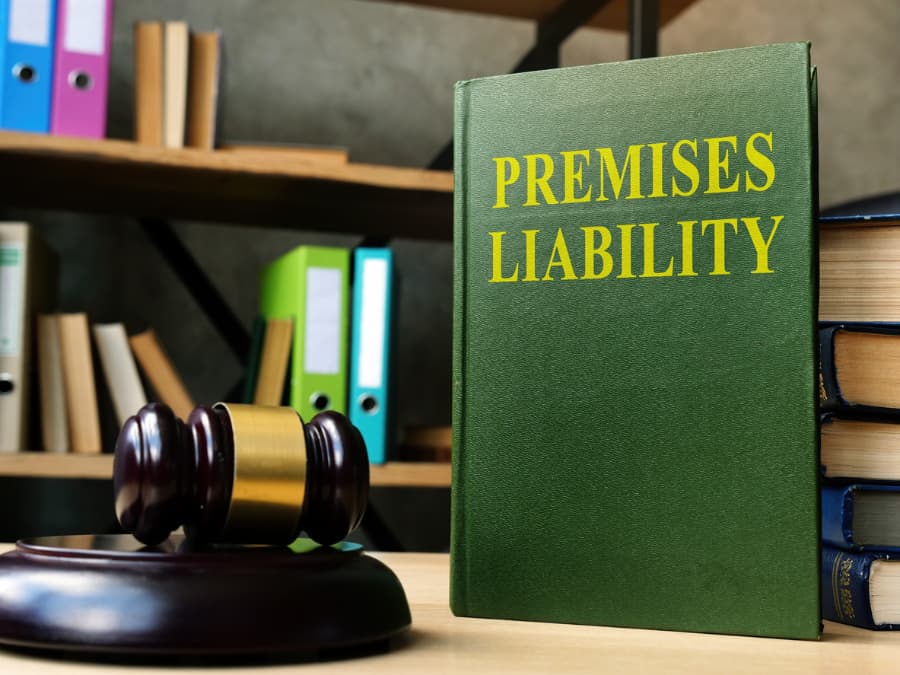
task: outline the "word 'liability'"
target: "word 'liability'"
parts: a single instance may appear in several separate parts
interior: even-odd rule
[[[572,230],[568,241],[563,227],[557,229],[552,248],[539,247],[539,229],[526,229],[521,231],[522,240],[515,242],[516,250],[521,251],[524,242],[524,255],[511,260],[504,256],[504,240],[509,233],[505,231],[489,232],[492,250],[492,273],[489,281],[493,283],[565,280],[599,280],[609,278],[618,279],[711,276],[729,275],[727,235],[749,238],[755,254],[755,265],[750,274],[773,274],[769,252],[784,215],[769,216],[772,225],[764,236],[759,217],[749,217],[677,221],[679,247],[660,262],[656,244],[656,232],[661,223],[620,224],[611,229],[600,225],[580,227],[578,236]],[[580,269],[576,270],[570,251],[571,238],[578,238],[584,253]],[[632,253],[638,240],[642,250],[641,270],[637,273]],[[696,261],[700,258],[707,261],[710,246],[712,250],[712,262],[701,267]],[[618,247],[613,248],[614,232],[619,240]]]

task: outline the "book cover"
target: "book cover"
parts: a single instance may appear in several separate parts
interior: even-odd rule
[[[102,445],[95,373],[87,315],[83,313],[57,314],[61,358],[71,450],[76,453],[98,454],[102,452]]]
[[[333,247],[299,246],[266,266],[262,273],[260,313],[268,319],[292,319],[294,324],[289,371],[290,375],[290,403],[306,422],[323,410],[346,412],[347,394],[347,356],[350,253],[348,249]]]
[[[796,43],[478,79],[456,85],[453,475],[451,606],[457,615],[816,639],[820,632],[816,306],[816,232],[814,224],[815,111],[808,45]]]
[[[822,550],[822,609],[824,619],[875,630],[900,630],[900,616],[895,609],[900,591],[900,585],[893,579],[900,578],[896,570],[898,566],[898,554],[852,552],[826,545]]]

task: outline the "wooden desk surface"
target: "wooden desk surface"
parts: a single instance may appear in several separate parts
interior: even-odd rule
[[[411,632],[392,646],[390,653],[357,659],[318,663],[270,664],[221,668],[228,675],[252,673],[309,675],[346,672],[436,675],[440,673],[513,673],[517,674],[606,673],[676,674],[681,673],[737,674],[742,673],[832,673],[843,675],[895,672],[900,658],[900,633],[874,632],[828,623],[821,642],[812,642],[678,633],[657,631],[456,618],[448,610],[448,556],[440,554],[375,554],[397,573],[405,587],[414,618]],[[0,672],[30,675],[169,672],[171,667],[69,662],[0,650]],[[183,674],[220,672],[218,668],[190,667],[176,669]]]

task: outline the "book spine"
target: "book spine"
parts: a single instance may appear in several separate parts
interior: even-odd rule
[[[163,41],[162,24],[158,22],[137,22],[134,29],[135,108],[134,112],[135,130],[135,139],[138,143],[159,146],[163,144],[162,134],[163,130],[162,118],[163,112]]]
[[[37,317],[38,351],[38,364],[42,441],[42,448],[48,452],[65,453],[69,451],[68,420],[66,410],[66,396],[64,387],[59,329],[56,314],[42,314]]]
[[[821,492],[821,516],[822,538],[824,543],[839,548],[848,549],[854,546],[852,529],[853,515],[853,494],[856,486],[830,485],[823,485]]]
[[[893,421],[900,415],[900,410],[879,406],[855,404],[845,399],[842,393],[839,374],[837,370],[835,356],[835,344],[837,333],[842,332],[871,333],[893,335],[900,333],[900,326],[892,323],[845,322],[847,323],[821,323],[818,331],[819,343],[819,399],[820,409],[827,412],[836,412],[845,417],[869,417],[873,419],[886,418]]]
[[[835,333],[843,328],[840,324],[820,328],[818,333],[819,337],[819,396],[820,408],[824,410],[837,410],[847,406],[846,402],[842,399],[839,388],[834,356],[834,341]]]
[[[450,566],[450,605],[454,615],[467,615],[468,569],[466,557],[465,510],[459,496],[465,493],[466,474],[465,425],[464,412],[465,383],[465,350],[467,343],[465,314],[466,306],[466,207],[467,176],[466,171],[466,134],[469,100],[469,82],[458,82],[455,89],[454,172],[454,273],[452,389],[452,483],[454,487],[451,498]]]
[[[900,485],[885,483],[864,483],[842,482],[838,479],[831,479],[821,487],[821,522],[823,543],[846,550],[900,554],[900,546],[892,546],[862,543],[856,540],[853,524],[857,496],[864,492],[900,492]]]
[[[870,599],[870,578],[873,561],[896,558],[888,553],[863,553],[851,552],[824,545],[822,551],[822,615],[824,619],[864,628],[879,630],[894,630],[900,627],[895,624],[876,624],[873,617]]]
[[[97,392],[87,317],[84,313],[58,315],[58,324],[64,387],[66,395],[67,418],[69,425],[71,450],[77,453],[100,453],[102,449],[99,410],[97,400]]]

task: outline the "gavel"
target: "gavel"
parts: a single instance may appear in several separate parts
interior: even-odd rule
[[[165,404],[150,403],[125,422],[116,442],[114,464],[115,511],[121,527],[147,546],[156,546],[182,525],[188,538],[202,542],[287,545],[303,532],[323,546],[342,541],[361,521],[367,504],[370,470],[365,444],[360,433],[344,415],[328,410],[305,423],[293,408],[220,403],[195,408],[184,422]]]

